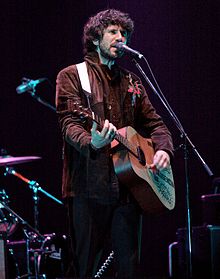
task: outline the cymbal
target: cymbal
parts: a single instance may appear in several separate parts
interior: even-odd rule
[[[36,160],[41,159],[41,157],[35,156],[25,156],[21,157],[5,156],[0,156],[0,166],[8,166],[13,165],[20,164],[33,161]]]

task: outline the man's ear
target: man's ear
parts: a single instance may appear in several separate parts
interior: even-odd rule
[[[99,40],[97,39],[95,40],[93,40],[93,44],[96,46],[100,45],[99,44]]]

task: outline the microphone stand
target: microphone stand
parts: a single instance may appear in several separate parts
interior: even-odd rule
[[[62,202],[44,190],[40,187],[40,186],[36,181],[30,180],[26,178],[20,174],[16,172],[13,168],[8,168],[7,166],[6,171],[6,173],[12,174],[16,176],[21,179],[29,185],[30,189],[34,190],[33,191],[34,209],[34,220],[35,228],[38,229],[38,217],[39,213],[38,208],[39,202],[38,191],[40,191],[50,198],[54,200],[56,202],[60,204],[64,204]],[[31,89],[27,91],[32,97],[40,103],[44,105],[54,111],[57,109],[39,96],[35,94],[36,92],[36,88],[37,84],[33,84],[35,85],[32,85]],[[26,80],[30,80],[25,78],[24,78]]]
[[[42,98],[35,94],[36,90],[35,86],[36,87],[35,85],[33,88],[33,89],[28,91],[32,97],[40,103],[44,105],[54,111],[56,111],[56,108],[50,104],[46,101],[42,99]]]
[[[186,215],[187,221],[187,226],[186,230],[187,234],[186,249],[186,255],[187,279],[191,279],[193,274],[192,273],[192,236],[191,238],[192,232],[191,218],[190,199],[189,200],[190,193],[189,179],[188,166],[188,156],[189,150],[188,152],[189,147],[192,149],[210,177],[213,176],[213,173],[205,162],[204,160],[195,147],[185,131],[180,121],[174,112],[163,94],[158,86],[160,94],[156,89],[143,70],[139,63],[133,58],[132,60],[139,71],[145,80],[149,85],[153,91],[160,100],[166,109],[180,132],[180,136],[183,140],[181,147],[183,147],[184,155],[184,159],[185,181],[186,193],[185,200],[186,198],[187,217]],[[138,58],[143,58],[147,64],[150,70],[151,70],[148,62],[144,56]]]

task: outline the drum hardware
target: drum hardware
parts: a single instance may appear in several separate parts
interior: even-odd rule
[[[44,236],[39,233],[38,226],[38,221],[39,213],[38,208],[39,202],[38,191],[42,192],[42,193],[56,202],[62,205],[64,204],[61,201],[46,191],[41,187],[37,181],[31,180],[25,177],[19,173],[14,170],[11,166],[18,164],[29,162],[34,160],[41,159],[41,157],[32,156],[20,157],[16,157],[8,156],[7,153],[3,154],[1,152],[0,161],[0,166],[4,166],[6,171],[5,171],[4,175],[12,174],[23,181],[28,184],[33,193],[34,207],[34,228],[30,225],[8,206],[8,197],[4,190],[0,193],[0,212],[0,216],[4,222],[6,219],[6,215],[12,219],[14,225],[20,223],[25,237],[25,251],[26,257],[25,273],[21,277],[17,270],[16,279],[26,278],[30,279],[32,278],[37,279],[46,278],[45,274],[40,273],[40,266],[39,261],[46,256],[49,255],[51,259],[57,259],[61,260],[61,250],[52,249],[48,249],[48,247],[44,247],[45,243],[50,239],[47,237],[52,237],[53,235]],[[31,258],[33,258],[34,268],[33,273],[30,264]],[[11,225],[7,227],[8,233],[11,232]],[[40,245],[40,249],[36,248],[36,244]],[[4,214],[3,210],[6,211]]]
[[[34,226],[36,230],[38,230],[39,222],[38,223],[39,213],[38,207],[39,205],[39,200],[38,193],[39,191],[56,202],[62,205],[64,204],[58,199],[46,191],[41,187],[37,181],[31,180],[25,177],[19,173],[14,170],[14,168],[10,167],[6,167],[6,170],[5,175],[10,174],[11,174],[17,177],[29,185],[29,188],[33,191],[34,209]]]
[[[45,240],[45,237],[41,234],[26,221],[14,211],[7,205],[2,201],[0,201],[0,203],[1,207],[6,209],[6,211],[10,213],[22,226],[22,229],[24,233],[25,237],[26,246],[26,250],[27,262],[26,261],[27,268],[27,272],[25,275],[19,276],[15,279],[26,278],[30,279],[33,278],[37,279],[44,278],[45,278],[44,275],[40,275],[39,273],[37,261],[38,257],[36,255],[34,259],[36,261],[34,264],[35,268],[34,272],[35,272],[34,278],[30,269],[30,255],[33,251],[33,248],[31,251],[30,247],[30,243],[35,241],[42,242]]]
[[[44,234],[45,240],[39,240],[35,233],[29,232],[30,241],[29,246],[30,268],[30,275],[26,271],[26,241],[25,239],[18,241],[8,241],[7,245],[14,253],[14,259],[12,260],[10,256],[11,261],[10,265],[13,269],[13,275],[15,268],[15,261],[17,260],[18,267],[18,271],[15,276],[9,277],[10,279],[19,278],[25,278],[33,276],[32,274],[41,278],[53,279],[58,278],[63,278],[68,267],[67,263],[68,255],[68,238],[64,235],[53,233],[48,234]],[[18,277],[22,274],[22,277]]]
[[[15,278],[21,275],[20,274],[20,273],[18,264],[15,257],[13,249],[9,248],[11,249],[8,249],[7,261],[8,269],[8,277],[11,278]]]
[[[47,279],[62,278],[65,274],[66,268],[67,270],[68,244],[67,237],[64,235],[58,235],[54,233],[52,234],[46,235],[45,239],[42,243],[42,245],[40,249],[41,253],[39,254],[38,261],[38,265],[39,263],[38,270],[42,273],[40,274],[45,274]]]
[[[0,203],[0,231],[3,232],[4,232],[9,236],[16,230],[18,219],[14,216],[9,212],[5,211],[4,206],[3,207]],[[0,191],[0,202],[1,200],[4,204],[8,204],[9,202],[9,198],[4,189],[3,189],[1,190]]]

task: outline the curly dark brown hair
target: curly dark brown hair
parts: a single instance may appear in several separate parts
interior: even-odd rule
[[[93,51],[97,48],[96,47],[93,43],[94,40],[98,40],[102,37],[104,29],[108,27],[110,25],[119,25],[124,29],[127,31],[127,43],[129,43],[132,33],[134,29],[134,24],[133,22],[127,13],[124,13],[118,10],[112,9],[107,9],[109,10],[105,10],[101,11],[97,14],[89,18],[87,22],[84,27],[83,38],[83,50],[85,54],[89,52]]]

